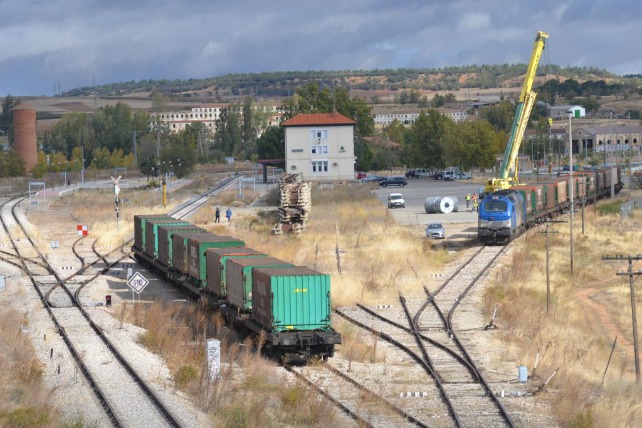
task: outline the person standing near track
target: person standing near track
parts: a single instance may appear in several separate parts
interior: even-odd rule
[[[471,198],[471,194],[469,193],[467,193],[465,197],[466,203],[466,208],[468,209],[470,205]]]
[[[220,223],[220,211],[219,207],[216,207],[215,214],[215,223]]]
[[[226,211],[226,217],[229,223],[231,221],[232,213],[231,209],[228,206],[228,209]]]

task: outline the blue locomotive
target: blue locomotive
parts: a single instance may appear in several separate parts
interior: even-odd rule
[[[552,218],[570,210],[571,206],[571,194],[575,204],[592,204],[598,199],[608,196],[613,188],[616,194],[624,187],[621,178],[621,169],[617,167],[592,171],[575,171],[569,176],[545,179],[538,183],[529,185],[516,185],[504,190],[499,190],[486,195],[482,200],[479,206],[478,227],[478,239],[483,244],[507,244],[528,228],[548,218]]]

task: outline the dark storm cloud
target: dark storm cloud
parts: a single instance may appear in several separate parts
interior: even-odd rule
[[[637,1],[572,0],[529,2],[509,0],[400,1],[328,0],[323,2],[238,0],[234,1],[179,0],[141,1],[58,0],[40,1],[0,0],[0,94],[30,95],[51,94],[54,82],[60,82],[63,90],[98,83],[146,79],[180,79],[216,76],[227,73],[288,70],[379,69],[405,67],[441,67],[453,65],[527,63],[536,31],[543,30],[551,34],[543,60],[554,64],[601,67],[618,74],[642,72],[637,40],[641,38],[640,16],[642,8]]]

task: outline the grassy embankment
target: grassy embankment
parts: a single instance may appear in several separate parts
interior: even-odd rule
[[[333,307],[357,303],[396,303],[399,292],[407,293],[421,289],[423,278],[442,269],[449,256],[442,250],[434,250],[432,244],[395,223],[388,211],[364,185],[323,190],[313,189],[313,210],[304,234],[275,236],[270,232],[276,220],[275,206],[256,209],[250,208],[251,196],[239,202],[233,191],[222,193],[190,218],[191,222],[219,234],[242,238],[248,246],[280,259],[309,267],[332,275]],[[250,342],[241,345],[216,315],[198,305],[181,306],[158,303],[149,308],[127,306],[116,310],[120,317],[148,329],[140,339],[141,343],[164,358],[171,370],[177,387],[190,393],[201,407],[208,410],[214,422],[223,425],[247,426],[264,425],[268,421],[295,426],[324,426],[336,423],[335,410],[316,398],[316,393],[273,372],[273,363],[257,356]],[[337,349],[351,360],[376,362],[386,358],[373,342],[362,340],[350,326],[335,321],[335,326],[343,335],[344,343]],[[223,348],[221,382],[210,382],[205,369],[204,340],[213,337],[221,339]],[[232,223],[216,225],[212,222],[216,205],[224,209],[231,205],[234,212]],[[90,216],[97,220],[96,210],[84,208],[74,210],[74,217],[79,221]],[[132,207],[140,196],[131,194]],[[104,220],[108,224],[113,211]],[[138,208],[133,210],[136,214],[144,212]],[[155,206],[149,212],[159,212]],[[92,226],[100,230],[100,224]]]
[[[50,395],[53,391],[47,388],[43,382],[43,371],[35,356],[35,352],[27,334],[22,333],[21,325],[28,327],[28,322],[24,316],[12,309],[4,308],[0,320],[0,376],[2,380],[0,384],[0,426],[11,427],[54,427],[63,426],[61,415],[51,401]]]
[[[600,202],[597,215],[591,206],[586,208],[586,231],[582,235],[581,214],[576,214],[574,225],[574,268],[570,273],[569,224],[556,224],[550,227],[560,233],[550,236],[550,274],[551,294],[549,314],[546,313],[546,275],[545,271],[546,241],[542,227],[531,231],[515,244],[506,262],[512,268],[497,271],[484,299],[487,313],[491,315],[495,305],[499,304],[499,332],[507,346],[507,357],[532,369],[538,351],[540,356],[534,382],[540,384],[559,368],[547,387],[556,415],[565,426],[581,427],[602,426],[640,426],[642,422],[642,405],[639,399],[642,390],[636,382],[632,345],[631,309],[628,277],[617,276],[615,272],[628,270],[627,262],[607,262],[600,259],[605,255],[636,255],[640,253],[639,244],[642,240],[641,218],[638,213],[629,221],[620,224],[619,202]],[[612,346],[617,335],[617,345],[608,370],[604,376]],[[640,298],[638,292],[636,300],[639,320]]]

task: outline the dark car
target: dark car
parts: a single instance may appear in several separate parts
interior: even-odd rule
[[[405,174],[405,177],[409,178],[412,177],[418,177],[417,170],[413,169],[409,169]]]
[[[397,176],[393,177],[391,177],[387,179],[380,182],[379,185],[383,187],[392,186],[398,186],[403,187],[407,185],[407,181],[405,177]]]
[[[442,171],[438,171],[440,172],[435,172],[432,177],[432,178],[436,180],[440,180],[444,179],[444,172]]]

